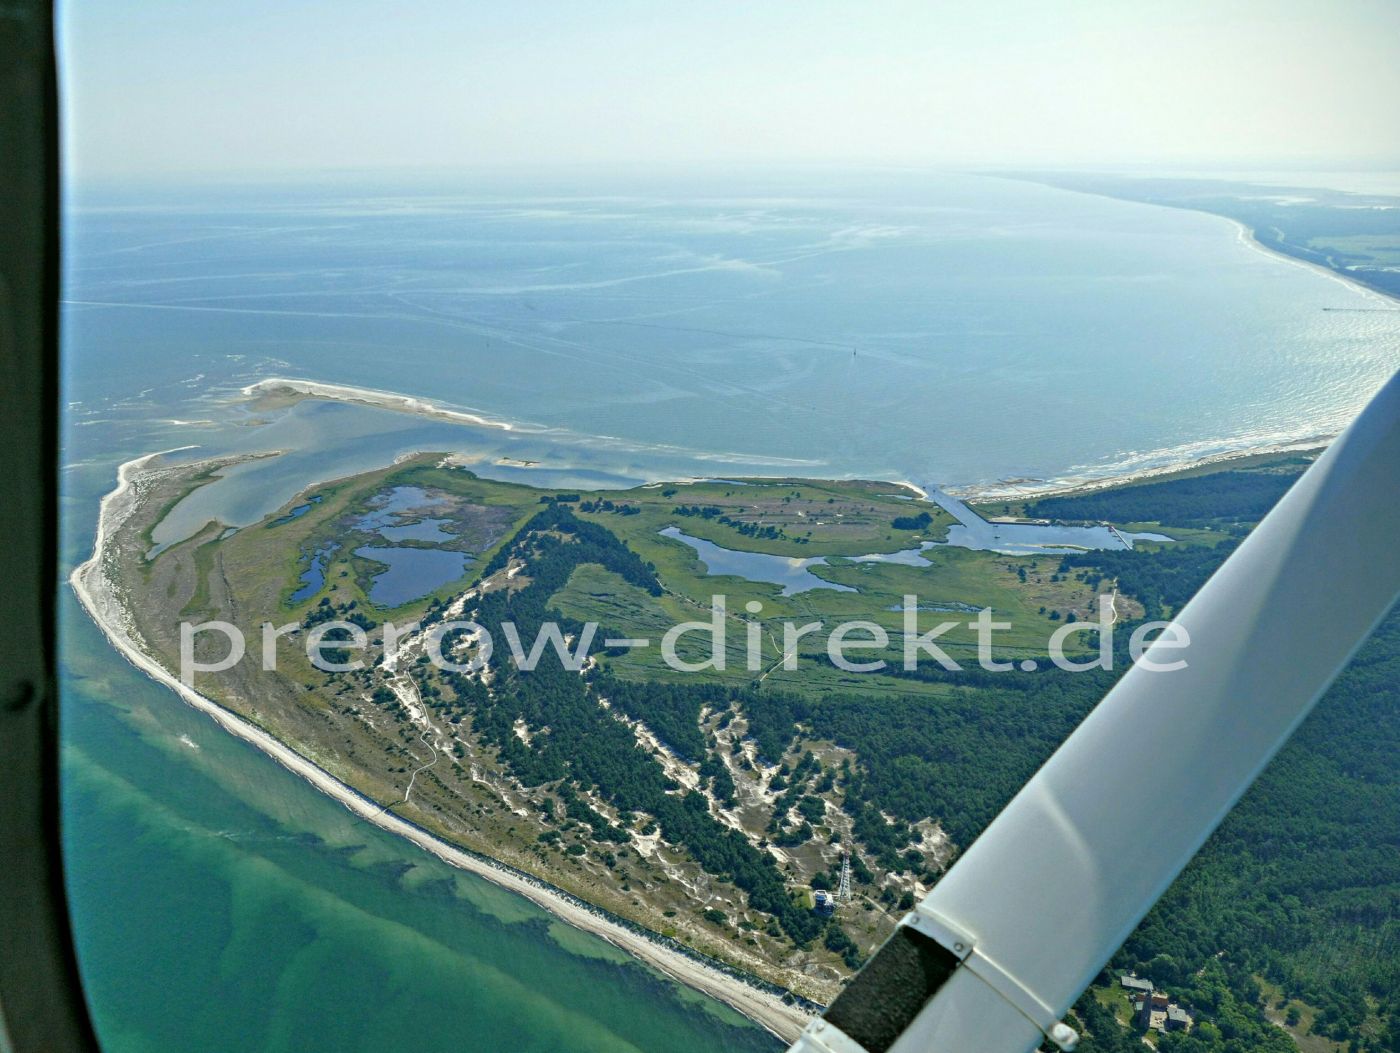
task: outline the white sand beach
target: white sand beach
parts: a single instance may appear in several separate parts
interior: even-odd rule
[[[426,399],[387,391],[301,379],[272,377],[264,379],[241,389],[240,396],[246,399],[281,395],[308,398],[318,398],[367,405],[399,412],[409,413],[440,421],[508,431],[534,430],[518,423],[491,418],[464,410],[447,407]]]
[[[465,852],[390,813],[263,730],[188,687],[149,654],[108,572],[109,545],[118,527],[138,507],[143,477],[163,470],[155,462],[160,452],[128,461],[119,467],[117,487],[102,499],[93,555],[71,573],[69,581],[79,600],[117,651],[147,676],[175,692],[189,705],[203,712],[231,734],[250,743],[366,821],[402,837],[452,865],[472,872],[527,898],[579,929],[594,933],[679,982],[722,1001],[786,1041],[794,1039],[810,1019],[807,1013],[768,991],[746,983],[601,914],[520,873]]]

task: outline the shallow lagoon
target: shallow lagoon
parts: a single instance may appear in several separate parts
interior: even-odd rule
[[[355,525],[360,530],[382,530],[387,527],[392,527],[401,520],[414,518],[413,513],[437,508],[446,502],[442,497],[432,498],[419,486],[396,486],[387,492],[377,496],[370,502],[373,510],[358,519]]]

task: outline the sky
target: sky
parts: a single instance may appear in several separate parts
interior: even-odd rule
[[[68,170],[80,179],[148,175],[286,173],[376,169],[431,170],[585,165],[922,164],[954,166],[1400,166],[1399,4],[1394,0],[1045,0],[800,2],[459,0],[60,0],[60,62]]]

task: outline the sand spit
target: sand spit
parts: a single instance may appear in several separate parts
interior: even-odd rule
[[[246,399],[265,397],[319,398],[343,402],[362,404],[446,422],[507,431],[521,431],[542,430],[442,405],[427,399],[381,390],[292,378],[267,378],[242,388],[239,394]]]

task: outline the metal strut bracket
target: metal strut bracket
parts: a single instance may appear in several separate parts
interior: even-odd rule
[[[902,920],[902,924],[910,926],[941,945],[961,962],[960,968],[967,970],[1030,1021],[1052,1042],[1067,1053],[1075,1048],[1079,1039],[1078,1033],[1060,1019],[1057,1013],[1034,992],[994,960],[977,949],[975,937],[960,926],[924,904],[920,904]]]

